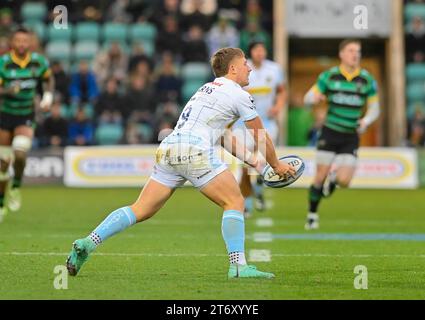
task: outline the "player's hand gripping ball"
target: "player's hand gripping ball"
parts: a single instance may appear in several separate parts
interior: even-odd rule
[[[305,168],[304,161],[299,157],[294,155],[290,155],[279,158],[280,161],[283,161],[293,166],[296,172],[294,176],[288,175],[281,177],[274,172],[270,165],[267,165],[264,169],[262,174],[264,182],[267,186],[275,188],[280,188],[285,187],[293,183],[302,175]]]

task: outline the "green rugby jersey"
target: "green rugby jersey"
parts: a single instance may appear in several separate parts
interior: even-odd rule
[[[367,71],[359,68],[352,74],[350,74],[338,66],[321,73],[313,89],[323,94],[327,97],[328,109],[324,126],[337,131],[345,133],[355,133],[358,126],[358,121],[362,116],[366,105],[370,103],[376,103],[378,99],[376,82],[372,75]]]
[[[20,92],[15,95],[5,95],[0,106],[0,112],[2,112],[14,115],[28,115],[34,112],[34,98],[37,92],[37,88],[38,82],[49,77],[51,73],[48,61],[45,57],[35,52],[29,53],[24,59],[20,59],[12,51],[8,53],[0,56],[0,85],[6,88],[15,85],[19,82]]]

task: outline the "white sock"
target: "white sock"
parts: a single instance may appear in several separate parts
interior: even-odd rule
[[[230,264],[234,264],[245,265],[247,264],[244,252],[233,252],[229,253],[229,260]]]
[[[318,213],[309,212],[307,216],[307,219],[315,221],[318,221],[319,220],[319,216]]]
[[[101,238],[100,237],[97,233],[93,232],[87,237],[89,237],[96,246],[96,247],[100,245],[102,242]]]

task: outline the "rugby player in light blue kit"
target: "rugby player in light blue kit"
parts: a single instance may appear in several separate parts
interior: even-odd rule
[[[76,275],[96,247],[113,235],[126,229],[135,223],[145,221],[154,215],[166,202],[177,188],[183,185],[188,180],[206,196],[224,210],[222,221],[222,234],[229,256],[230,264],[228,278],[273,278],[274,274],[257,270],[254,266],[248,265],[245,258],[244,200],[236,180],[225,163],[215,156],[214,147],[219,141],[223,143],[225,130],[230,124],[240,118],[244,120],[247,128],[251,129],[257,142],[264,145],[264,157],[279,176],[294,175],[296,170],[291,166],[278,160],[272,140],[264,131],[262,121],[256,111],[252,96],[241,88],[248,85],[250,68],[242,51],[237,48],[223,48],[216,52],[210,60],[216,79],[212,82],[206,84],[197,91],[186,105],[173,132],[162,141],[156,152],[156,163],[150,178],[137,199],[133,204],[118,209],[109,214],[87,237],[75,241],[66,263],[70,275]],[[246,148],[239,150],[236,139],[231,137],[232,144],[223,144],[232,154],[254,167],[258,167],[258,162]]]

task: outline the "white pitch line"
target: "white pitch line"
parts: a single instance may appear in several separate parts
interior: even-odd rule
[[[93,253],[93,255],[98,256],[109,256],[132,257],[141,257],[145,256],[160,257],[183,257],[192,256],[197,257],[220,256],[228,256],[225,254],[213,254],[191,253],[179,253],[173,254],[151,253]],[[70,253],[52,252],[0,252],[0,255],[23,256],[33,256],[37,255],[44,256],[66,256]]]
[[[253,241],[256,242],[272,242],[273,238],[273,237],[272,233],[268,232],[255,232],[253,235]]]
[[[251,249],[253,250],[249,250],[248,259],[249,261],[256,262],[270,262],[271,260],[271,251],[269,250]]]
[[[272,218],[257,218],[255,222],[256,226],[261,227],[271,227],[275,224],[274,223]]]
[[[345,254],[310,253],[301,254],[281,253],[273,253],[273,257],[326,257],[355,258],[391,258],[395,257],[402,258],[425,258],[425,254],[421,254],[417,255],[413,254]],[[168,253],[92,253],[96,256],[139,257],[224,257],[228,254],[217,254],[195,253],[174,253],[176,254]],[[70,253],[64,252],[19,252],[14,251],[10,252],[0,252],[0,255],[5,256],[66,256]]]

